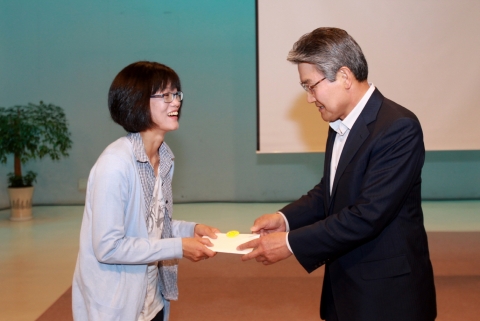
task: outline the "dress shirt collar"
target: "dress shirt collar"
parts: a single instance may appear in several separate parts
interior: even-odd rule
[[[133,145],[134,155],[137,161],[140,162],[145,163],[149,162],[149,158],[146,154],[143,142],[140,133],[129,133],[127,136]],[[164,141],[159,148],[159,156],[163,159],[169,159],[173,160],[174,158],[173,153]]]
[[[347,116],[343,121],[339,119],[329,124],[331,128],[337,132],[338,134],[342,136],[353,127],[354,124],[360,114],[363,110],[366,104],[370,98],[375,88],[374,84],[370,84],[369,88],[362,98],[357,104],[354,108]]]

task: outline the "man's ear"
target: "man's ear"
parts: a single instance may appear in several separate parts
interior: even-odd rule
[[[351,88],[354,77],[354,76],[350,69],[348,67],[342,66],[337,73],[337,77],[340,77],[338,78],[343,84],[345,89],[350,89],[350,86]]]

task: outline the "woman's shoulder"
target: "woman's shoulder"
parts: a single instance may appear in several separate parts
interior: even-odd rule
[[[102,153],[102,155],[105,154],[116,154],[120,157],[121,156],[131,155],[132,153],[132,145],[130,141],[129,141],[127,137],[121,137],[107,146]]]
[[[132,163],[133,157],[132,145],[130,141],[125,137],[121,137],[107,146],[98,158],[97,163],[106,163],[110,166],[115,167],[124,165]]]
[[[105,191],[102,188],[114,186],[119,187],[126,193],[130,186],[129,182],[136,179],[137,175],[135,160],[134,159],[131,144],[127,138],[120,138],[107,146],[98,158],[90,171],[89,180],[89,184],[95,184],[99,187],[95,190]]]

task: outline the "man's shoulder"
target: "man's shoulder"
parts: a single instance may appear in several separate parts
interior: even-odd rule
[[[359,116],[367,126],[380,123],[387,124],[396,119],[404,117],[416,119],[416,116],[410,111],[406,108],[395,102],[383,96],[383,94],[376,87],[374,91],[371,95],[361,113]]]
[[[409,118],[414,119],[418,121],[417,117],[412,111],[398,103],[386,97],[380,92],[378,88],[375,88],[375,90],[372,94],[368,102],[367,101],[367,106],[370,106],[370,113],[376,113],[376,118],[386,119]]]
[[[385,129],[390,128],[395,124],[401,127],[410,127],[421,128],[420,122],[416,115],[412,111],[396,102],[384,96],[376,89],[371,98],[362,112],[362,117],[366,125],[370,128],[370,132],[377,133],[384,132]]]
[[[418,121],[418,119],[416,115],[409,109],[385,97],[384,98],[384,99],[381,107],[379,112],[379,116],[396,119],[401,118],[410,118]]]

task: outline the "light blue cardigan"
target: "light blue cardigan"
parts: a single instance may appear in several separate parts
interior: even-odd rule
[[[143,192],[132,145],[126,137],[122,137],[108,146],[100,156],[89,175],[84,213],[80,235],[80,247],[73,279],[72,292],[72,306],[74,319],[78,321],[104,321],[115,320],[136,321],[143,307],[147,284],[147,264],[154,261],[178,258],[183,258],[181,237],[193,237],[195,223],[172,220],[173,238],[152,241],[148,239]],[[169,302],[164,299],[164,320],[168,320],[169,310]],[[173,156],[170,175],[173,175]],[[168,202],[172,204],[171,198]]]

